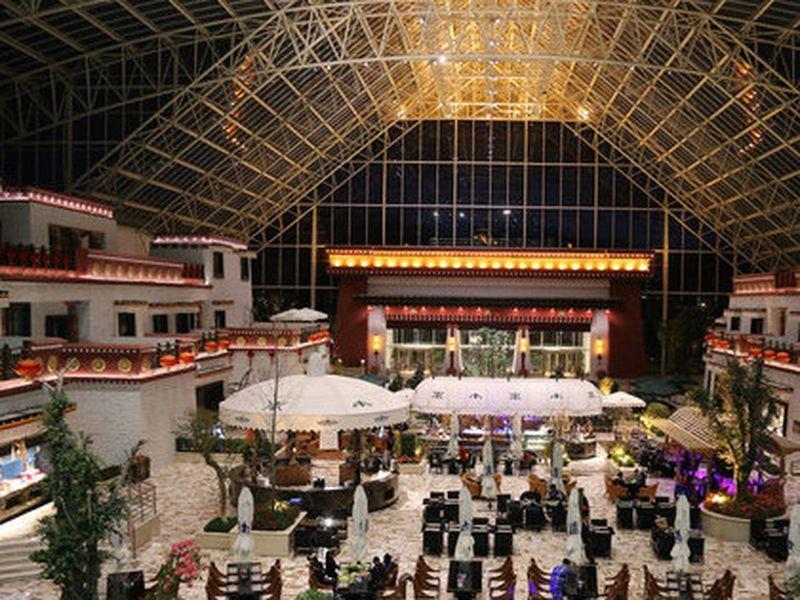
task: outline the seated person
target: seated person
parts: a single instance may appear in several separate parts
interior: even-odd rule
[[[381,559],[376,555],[373,559],[372,565],[370,569],[370,573],[374,587],[377,589],[382,589],[386,587],[387,579],[387,572]]]
[[[621,486],[625,486],[626,482],[623,474],[621,470],[618,470],[615,476],[612,481],[613,481],[614,485]]]
[[[330,550],[326,551],[324,571],[325,576],[335,582],[338,578],[338,573],[339,567],[335,560],[332,552]]]
[[[528,501],[533,502],[537,504],[541,504],[541,495],[539,491],[526,491],[521,494],[520,499],[522,501]]]
[[[337,580],[335,572],[333,577],[329,577],[326,572],[325,566],[321,563],[317,557],[312,555],[308,557],[309,563],[309,569],[314,573],[314,577],[321,585],[326,586],[335,587]]]
[[[555,484],[550,484],[549,489],[547,496],[547,501],[564,502],[566,498],[564,493],[556,488]]]
[[[550,590],[553,600],[561,600],[566,597],[573,596],[573,590],[577,591],[577,577],[571,566],[571,561],[565,558],[562,563],[554,568],[551,574],[550,585]]]

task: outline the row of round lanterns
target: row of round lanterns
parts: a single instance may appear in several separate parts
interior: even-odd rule
[[[194,363],[196,356],[193,352],[180,352],[177,357],[171,354],[162,355],[159,359],[159,364],[162,368],[169,369],[179,363],[184,366]],[[207,353],[212,354],[221,351],[227,351],[231,344],[230,340],[222,340],[216,341],[210,340],[204,343],[203,350]]]

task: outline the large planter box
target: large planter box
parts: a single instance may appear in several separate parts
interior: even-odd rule
[[[705,535],[725,541],[743,542],[747,543],[750,539],[750,533],[751,521],[747,519],[723,515],[712,511],[706,510],[704,506],[701,506],[701,517],[702,529]],[[780,516],[773,519],[767,519],[770,521],[786,517]]]
[[[307,512],[301,512],[293,524],[285,530],[279,531],[259,531],[253,530],[252,534],[254,541],[254,551],[256,555],[274,557],[291,557],[293,548],[293,540],[294,532],[299,523],[305,518]]]
[[[397,462],[399,474],[416,475],[424,475],[427,471],[428,467],[426,459],[423,459],[419,462]]]
[[[216,532],[206,532],[202,530],[196,533],[195,540],[198,546],[205,550],[231,550],[237,532],[237,528],[235,525],[228,533]]]
[[[178,463],[205,464],[204,460],[201,454],[196,452],[179,451],[175,453],[174,461]],[[221,464],[236,464],[241,462],[241,455],[237,454],[215,453],[212,456]]]

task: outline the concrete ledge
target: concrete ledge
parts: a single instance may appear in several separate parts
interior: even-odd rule
[[[202,530],[198,531],[195,535],[195,540],[198,546],[205,550],[231,550],[235,537],[237,528],[235,525],[228,533],[216,532],[206,532]]]
[[[399,474],[418,475],[423,475],[427,472],[428,464],[426,459],[422,459],[419,463],[407,462],[397,462]]]
[[[260,556],[281,557],[287,557],[292,556],[293,550],[293,538],[294,532],[299,523],[305,518],[307,512],[301,512],[293,524],[285,530],[279,531],[261,531],[253,530],[252,534],[254,542],[254,550],[255,554]]]
[[[153,517],[135,525],[133,528],[132,542],[135,549],[139,549],[150,542],[160,534],[160,520],[158,515],[153,516]]]
[[[748,543],[750,539],[750,529],[751,523],[750,519],[727,516],[708,510],[701,506],[701,517],[702,529],[705,535],[725,541],[741,542]],[[785,518],[785,515],[766,520],[769,521]]]
[[[179,452],[175,452],[174,462],[179,463],[201,464],[205,464],[202,455],[196,452],[187,452],[181,451]],[[241,461],[241,454],[214,453],[212,456],[219,462],[223,464],[236,461]]]

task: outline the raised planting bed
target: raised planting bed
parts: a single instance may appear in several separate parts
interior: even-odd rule
[[[300,511],[290,525],[284,529],[278,530],[253,530],[252,534],[254,541],[254,550],[255,554],[260,556],[281,557],[287,557],[292,556],[294,532],[298,525],[306,517],[306,512]]]
[[[231,550],[237,531],[237,520],[235,517],[225,518],[216,517],[211,521],[201,530],[195,534],[196,543],[204,550]]]

